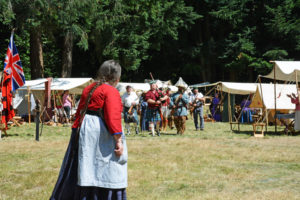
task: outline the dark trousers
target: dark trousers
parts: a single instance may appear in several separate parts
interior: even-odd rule
[[[68,106],[64,106],[64,109],[66,113],[68,119],[70,119],[70,109],[72,109]]]

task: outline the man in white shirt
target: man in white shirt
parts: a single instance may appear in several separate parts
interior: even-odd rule
[[[139,99],[135,92],[134,92],[132,87],[129,85],[127,86],[126,87],[126,91],[123,95],[122,97],[123,109],[124,119],[125,123],[125,127],[127,130],[127,134],[130,134],[130,127],[129,123],[135,123],[135,130],[137,135],[138,133],[138,127],[139,121],[137,115],[137,106],[139,103]]]
[[[204,109],[203,110],[204,106],[205,99],[202,93],[197,90],[199,89],[195,88],[194,87],[193,93],[190,97],[190,102],[189,102],[192,107],[194,122],[196,130],[199,130],[198,121],[198,115],[200,119],[200,130],[204,130],[204,119],[203,115]]]

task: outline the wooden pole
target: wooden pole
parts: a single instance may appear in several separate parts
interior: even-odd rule
[[[263,114],[265,110],[266,118],[266,130],[267,132],[267,127],[268,125],[267,120],[268,122],[267,117],[268,119],[267,113],[267,109],[264,104],[263,92],[262,91],[261,77],[259,74],[259,78],[260,90],[262,102],[263,106],[262,104],[262,112]]]
[[[268,122],[268,110],[267,109],[265,110],[266,114],[266,130],[267,132]]]
[[[27,86],[28,101],[28,122],[30,125],[31,121],[31,93],[30,88],[31,87]]]
[[[277,108],[276,93],[276,66],[274,63],[274,99],[275,113],[274,117],[275,121],[275,134],[277,134],[277,125],[276,121],[277,117]]]
[[[230,97],[230,93],[228,93],[228,114],[230,126],[231,126],[231,131],[232,129],[232,121],[231,110]]]
[[[299,103],[300,103],[300,99],[299,96],[300,94],[298,88],[298,82],[297,69],[295,72],[296,76],[295,74],[296,78],[295,76],[296,84],[296,90]]]
[[[56,124],[58,120],[57,117],[57,113],[58,111],[56,109],[56,94],[55,96],[56,92],[57,91],[52,91],[53,104],[54,110],[53,108],[54,112],[54,120]]]

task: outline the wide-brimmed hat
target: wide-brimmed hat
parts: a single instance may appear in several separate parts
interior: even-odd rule
[[[177,87],[187,88],[189,86],[183,81],[184,80],[180,77],[176,84],[174,85]]]

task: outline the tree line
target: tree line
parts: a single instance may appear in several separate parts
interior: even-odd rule
[[[34,79],[44,77],[93,77],[99,66],[106,59],[117,59],[123,68],[122,81],[142,81],[149,76],[149,71],[158,79],[176,81],[180,76],[189,83],[212,82],[220,80],[250,82],[255,81],[258,74],[267,74],[272,67],[270,60],[300,60],[300,0],[273,0],[265,1],[243,0],[221,0],[217,1],[199,0],[177,0],[173,1],[163,0],[29,0],[0,0],[0,46],[4,60],[11,30],[15,28],[15,42],[19,51],[25,73],[26,79]]]

